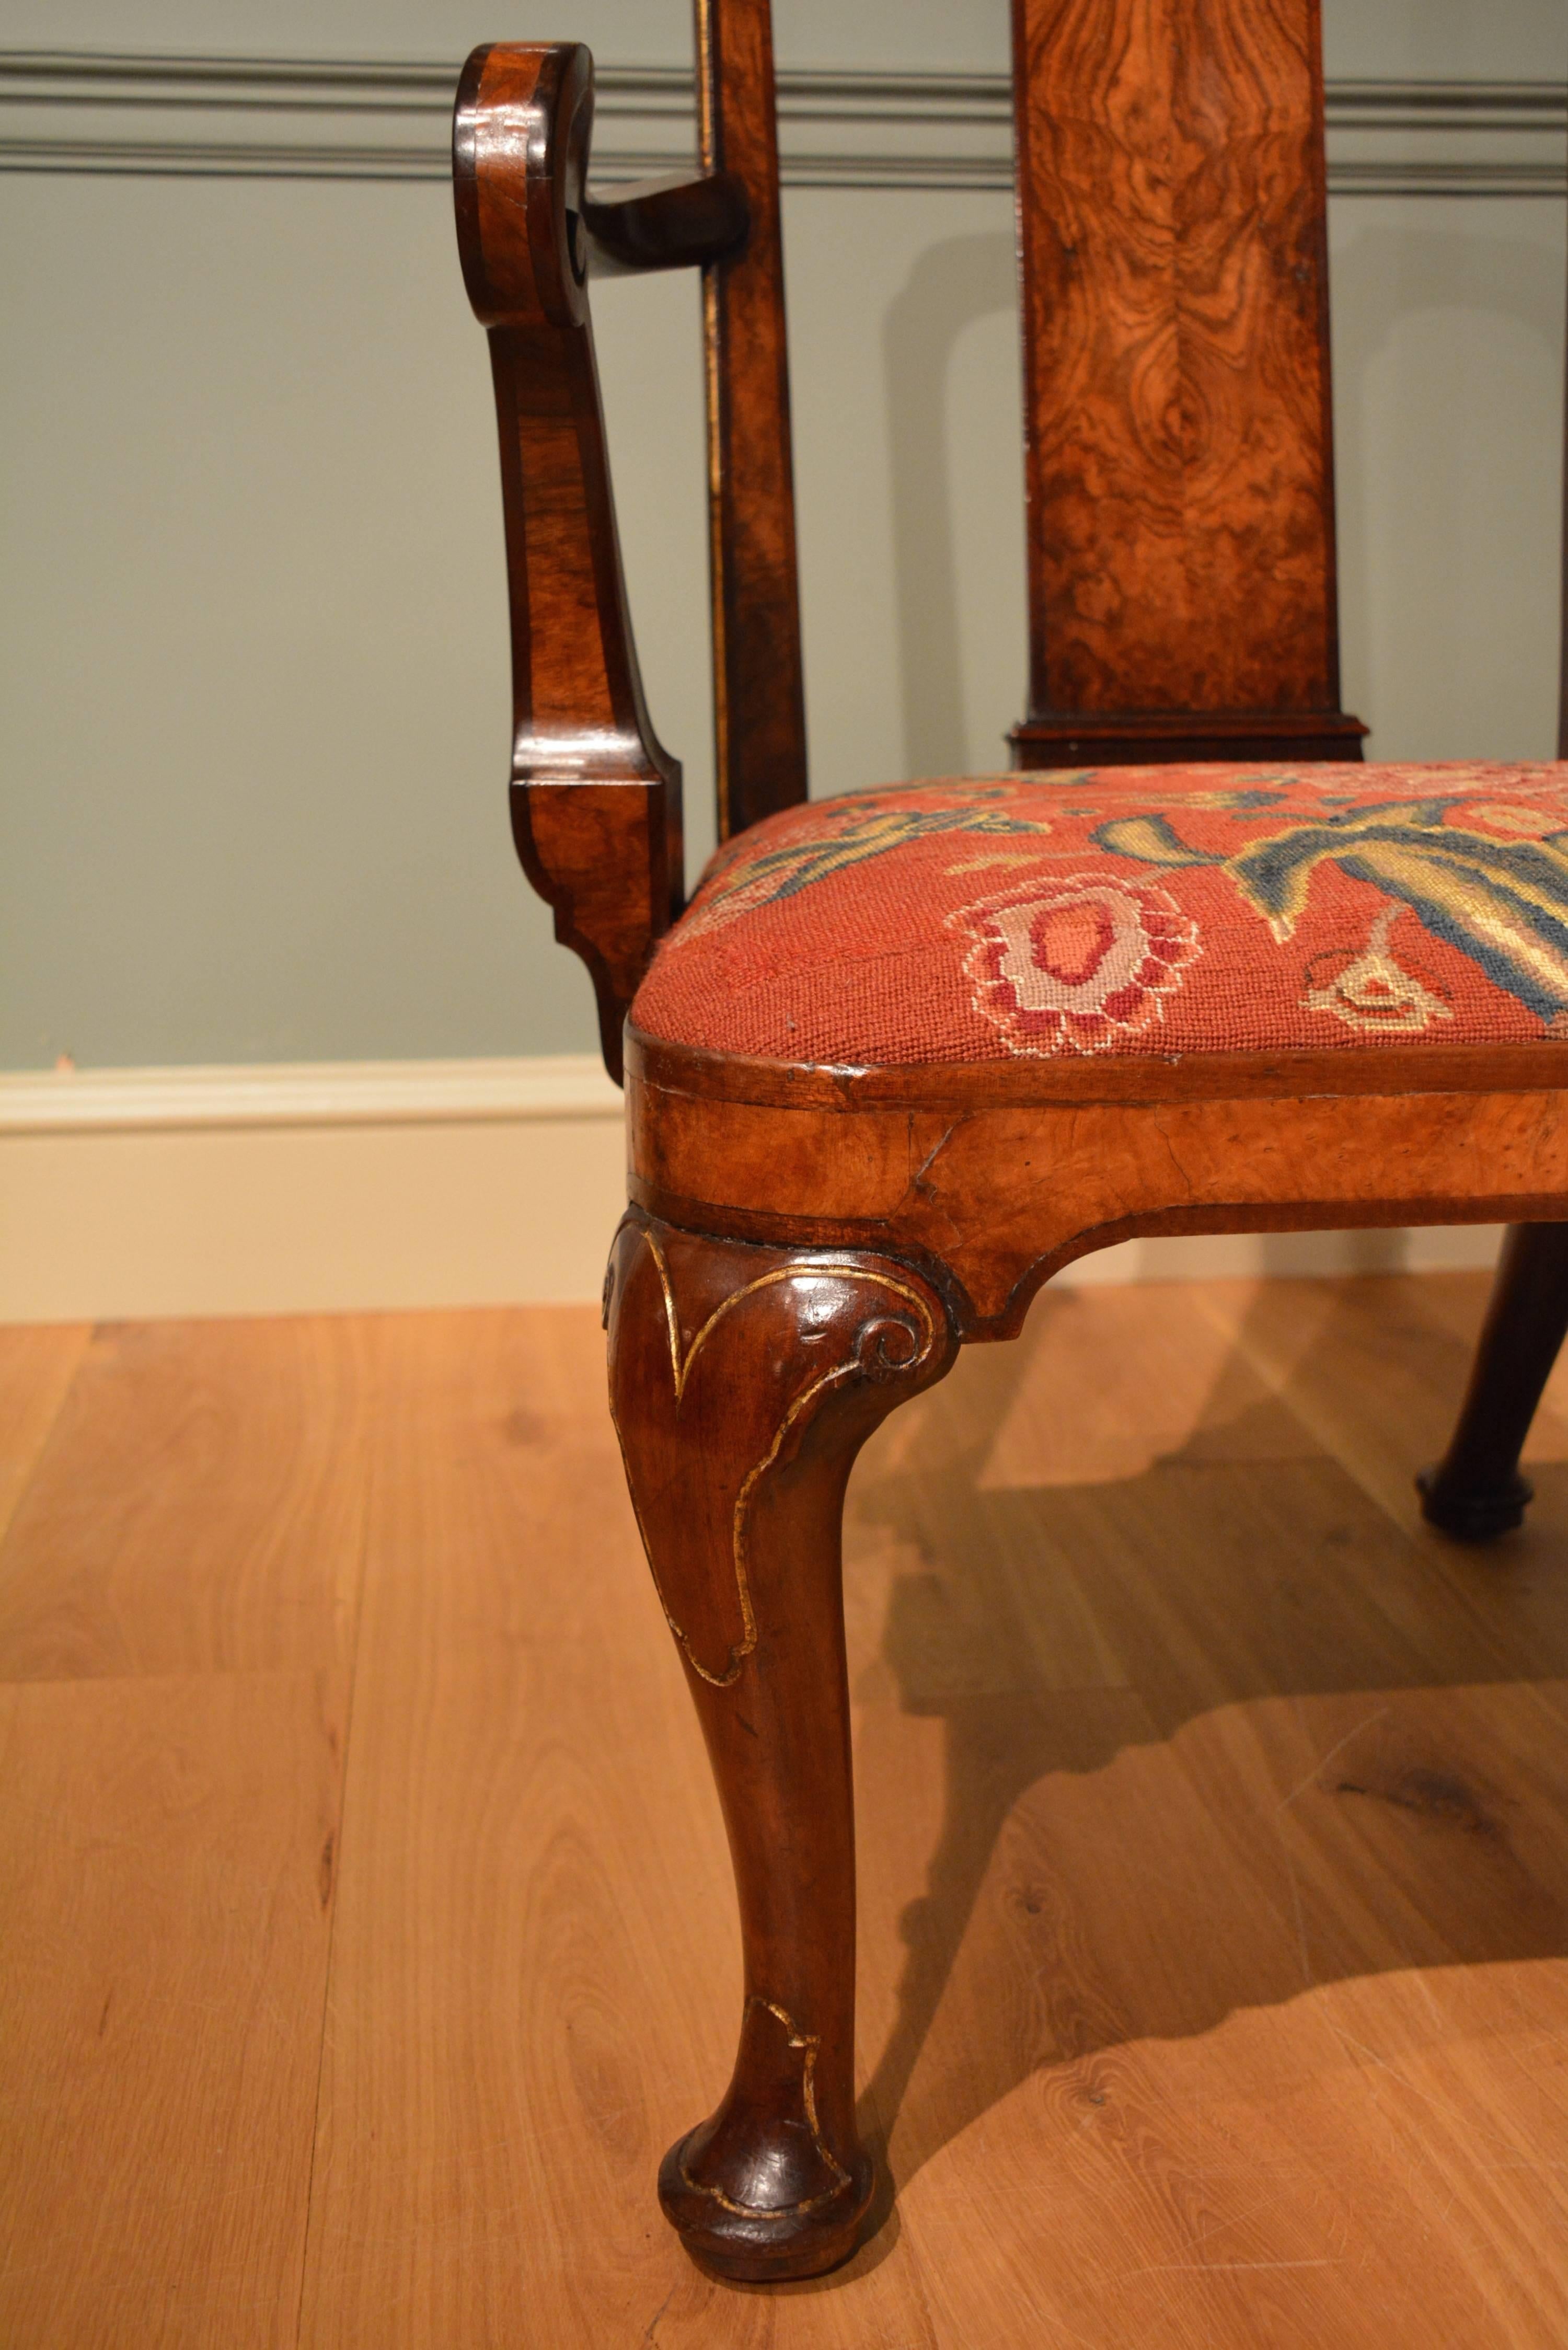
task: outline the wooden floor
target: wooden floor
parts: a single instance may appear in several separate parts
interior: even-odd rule
[[[14,2350],[302,2345],[458,2350],[764,2345],[1438,2350],[1568,2343],[1568,1382],[1542,1416],[1532,1528],[1489,1555],[1454,1551],[1418,1528],[1408,1478],[1440,1445],[1483,1297],[1478,1278],[1090,1290],[1042,1299],[1023,1343],[971,1352],[945,1386],[892,1418],[856,1472],[846,1549],[862,1849],[861,2059],[867,2132],[887,2151],[898,2199],[854,2264],[819,2285],[736,2291],[695,2272],[656,2213],[658,2156],[722,2088],[738,2006],[738,1959],[722,1839],[694,1725],[624,1500],[592,1312],[566,1309],[7,1333],[0,1351],[0,2341]]]

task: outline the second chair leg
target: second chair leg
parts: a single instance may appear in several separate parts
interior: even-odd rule
[[[840,1571],[841,1512],[849,1470],[863,1440],[891,1408],[941,1376],[956,1350],[940,1299],[910,1268],[863,1253],[765,1248],[682,1233],[633,1211],[618,1232],[607,1286],[612,1403],[649,1564],[697,1704],[725,1816],[740,1904],[745,1975],[738,2050],[729,2090],[716,2111],[670,2150],[659,2177],[664,2213],[706,2265],[745,2281],[815,2275],[852,2251],[872,2189],[871,2166],[857,2135],[853,2080],[855,1901],[850,1746]]]
[[[1440,1463],[1417,1476],[1424,1517],[1459,1540],[1483,1542],[1521,1524],[1533,1489],[1519,1472],[1519,1459],[1538,1404],[1568,1329],[1568,1223],[1512,1226],[1507,1233],[1469,1386],[1448,1451]]]

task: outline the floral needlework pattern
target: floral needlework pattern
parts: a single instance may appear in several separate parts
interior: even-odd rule
[[[1163,998],[1180,986],[1183,968],[1201,952],[1197,926],[1162,888],[1125,881],[1116,875],[1079,874],[1047,885],[1026,884],[961,910],[955,917],[975,940],[964,962],[977,1008],[998,1027],[1011,1053],[1024,1055],[1105,1051],[1164,1017]]]
[[[1352,1029],[1378,1034],[1418,1034],[1437,1021],[1451,1021],[1454,1015],[1450,1004],[1393,959],[1389,939],[1400,909],[1390,905],[1377,917],[1365,948],[1358,954],[1331,948],[1311,961],[1305,969],[1308,984],[1302,1000],[1308,1010],[1330,1012]]]
[[[857,1066],[1075,1055],[1376,1047],[1391,1043],[1568,1041],[1568,765],[1348,765],[1115,768],[895,786],[789,809],[748,830],[712,859],[690,909],[661,945],[633,1008],[633,1024],[653,1036],[757,1058]]]
[[[1325,862],[1410,906],[1429,931],[1471,955],[1491,980],[1550,1021],[1568,1007],[1568,835],[1542,809],[1469,808],[1462,794],[1399,804],[1323,810],[1223,856],[1187,845],[1164,814],[1114,819],[1096,829],[1096,844],[1160,867],[1212,865],[1223,869],[1282,943],[1291,939],[1306,910],[1314,870]],[[1508,837],[1494,837],[1501,812]]]
[[[1050,821],[1012,814],[1003,805],[1006,787],[977,785],[946,800],[934,788],[928,802],[910,807],[902,794],[858,793],[811,808],[815,824],[748,856],[749,834],[719,853],[705,876],[701,901],[686,918],[686,936],[725,926],[751,909],[772,904],[870,858],[883,857],[912,842],[954,836],[1041,836],[1051,832]]]

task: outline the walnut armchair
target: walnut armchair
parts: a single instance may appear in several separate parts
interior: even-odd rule
[[[659,2197],[693,2253],[743,2280],[813,2275],[852,2250],[872,2193],[853,2096],[854,1853],[839,1553],[842,1499],[857,1448],[891,1408],[943,1376],[961,1344],[1014,1336],[1039,1287],[1074,1257],[1135,1234],[1514,1220],[1470,1392],[1447,1459],[1422,1481],[1427,1517],[1470,1539],[1517,1525],[1527,1496],[1517,1457],[1568,1315],[1568,767],[1362,766],[1362,724],[1339,708],[1318,2],[1014,0],[1032,677],[1010,773],[807,801],[768,0],[697,0],[701,171],[599,199],[586,190],[593,70],[580,47],[490,47],[469,59],[457,102],[454,174],[462,268],[493,352],[514,657],[514,827],[522,862],[594,977],[607,1063],[627,1085],[630,1201],[606,1282],[612,1403],[651,1570],[700,1713],[730,1832],[746,1970],[736,2067],[722,2102],[665,2158]],[[680,781],[645,712],[621,581],[588,316],[594,271],[690,265],[704,273],[721,849],[683,911]]]

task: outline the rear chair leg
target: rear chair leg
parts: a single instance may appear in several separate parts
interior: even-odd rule
[[[1568,1223],[1512,1226],[1506,1236],[1469,1388],[1444,1460],[1417,1477],[1425,1518],[1442,1531],[1461,1541],[1482,1542],[1520,1525],[1533,1489],[1518,1471],[1518,1461],[1540,1399],[1568,1330]]]
[[[753,2281],[815,2275],[852,2251],[872,2190],[872,2167],[856,2132],[853,2069],[855,1891],[850,1747],[841,1584],[841,1510],[850,1467],[867,1435],[895,1405],[940,1378],[957,1349],[938,1295],[908,1266],[865,1253],[759,1247],[677,1231],[632,1210],[618,1231],[606,1287],[612,1405],[649,1563],[697,1705],[726,1820],[740,1905],[745,1968],[735,2072],[719,2109],[670,2149],[659,2174],[661,2205],[691,2252],[723,2276]]]

